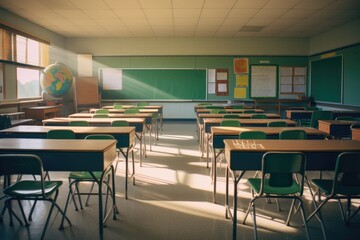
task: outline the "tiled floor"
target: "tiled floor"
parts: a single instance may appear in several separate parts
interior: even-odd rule
[[[104,232],[104,239],[122,239],[126,240],[155,239],[159,240],[166,239],[204,239],[209,240],[232,239],[232,224],[230,220],[225,218],[224,198],[225,190],[224,172],[225,162],[218,169],[218,183],[217,204],[212,203],[212,186],[209,171],[206,167],[205,159],[201,158],[197,140],[195,122],[180,123],[166,122],[164,126],[164,131],[156,145],[152,147],[152,151],[148,151],[148,157],[143,159],[143,168],[136,164],[136,186],[129,185],[129,200],[124,200],[124,171],[123,164],[119,165],[116,178],[117,190],[117,204],[119,211],[117,220],[109,219]],[[289,205],[284,199],[280,204],[284,211],[278,212],[275,203],[269,204],[259,201],[258,208],[259,216],[257,216],[259,239],[305,239],[305,234],[300,215],[296,213],[290,227],[283,224]],[[60,223],[60,214],[53,217],[46,234],[46,239],[98,239],[97,204],[97,199],[92,197],[90,206],[81,211],[75,212],[72,203],[69,208],[68,215],[74,226],[65,225],[63,232],[58,230]],[[336,203],[331,203],[323,210],[323,216],[326,220],[326,227],[328,239],[360,239],[360,216],[356,216],[351,225],[347,228],[343,223]],[[28,228],[20,226],[16,221],[14,227],[9,226],[8,214],[5,215],[4,223],[0,225],[0,239],[39,239],[47,211],[46,204],[37,204],[34,219]],[[251,196],[248,186],[244,178],[239,185],[239,220],[243,218],[245,209]],[[247,225],[237,224],[238,239],[253,239],[252,217],[248,217]],[[64,181],[58,201],[60,206],[64,206],[67,190],[67,173],[59,172],[51,172],[52,179],[60,179]],[[319,223],[314,219],[309,223],[311,239],[322,239]],[[305,197],[307,215],[312,208],[309,192],[305,191]],[[24,201],[23,206],[29,209],[30,203]],[[359,200],[353,204],[358,207]],[[245,176],[253,176],[252,172]],[[1,200],[0,207],[4,206]]]

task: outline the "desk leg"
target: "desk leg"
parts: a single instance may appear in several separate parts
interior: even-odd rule
[[[135,165],[134,156],[133,147],[131,146],[130,145],[127,149],[126,154],[121,148],[120,151],[123,155],[125,159],[125,199],[128,199],[128,182],[132,177],[133,179],[133,185],[135,185]],[[132,163],[133,171],[129,178],[129,163],[128,159],[130,151],[131,151],[132,157]]]
[[[227,218],[231,218],[233,222],[233,240],[236,240],[237,236],[237,194],[238,196],[237,186],[246,171],[240,171],[238,176],[236,176],[236,171],[231,171],[234,183],[233,182],[234,187],[233,206],[233,212],[232,214],[229,205],[229,193],[228,195],[229,187],[229,171],[230,173],[229,167],[227,167],[226,174],[226,187],[225,204],[226,210],[225,217]]]

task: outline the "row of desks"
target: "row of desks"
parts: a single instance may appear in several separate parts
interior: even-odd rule
[[[23,138],[2,138],[0,141],[0,152],[6,154],[34,154],[40,157],[43,163],[43,167],[45,171],[99,171],[106,172],[110,170],[114,176],[113,162],[117,157],[116,146],[117,140],[83,140],[79,139],[73,140],[33,139]],[[97,181],[98,187],[98,193],[99,215],[98,219],[99,229],[99,238],[103,240],[103,227],[104,229],[103,217],[108,214],[103,212],[102,201],[102,179]],[[111,211],[115,211],[116,207],[115,197]],[[113,181],[113,186],[115,189],[115,184]],[[116,192],[114,188],[112,192]]]
[[[254,171],[261,170],[261,163],[263,154],[270,151],[296,151],[303,152],[306,156],[307,161],[306,168],[307,171],[311,171],[328,170],[333,171],[335,167],[335,163],[338,155],[343,152],[360,152],[360,141],[352,140],[255,140],[251,141],[251,144],[247,144],[246,140],[238,140],[224,139],[225,149],[225,158],[227,163],[226,178],[226,198],[225,202],[226,208],[226,217],[232,218],[233,224],[233,239],[235,240],[237,235],[237,200],[238,184],[246,171]],[[232,212],[229,202],[229,176],[231,173],[233,184],[234,198]]]

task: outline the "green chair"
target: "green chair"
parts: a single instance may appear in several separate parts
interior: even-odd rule
[[[222,112],[222,109],[210,109],[210,114],[216,114],[220,113],[221,110]]]
[[[253,214],[254,230],[254,238],[258,239],[256,219],[256,210],[255,203],[257,199],[264,198],[269,199],[273,198],[278,199],[292,199],[292,202],[286,222],[286,225],[289,225],[291,217],[296,201],[298,201],[307,236],[307,239],[310,239],[303,205],[302,198],[304,188],[304,184],[306,163],[306,159],[304,154],[300,152],[268,152],[263,155],[261,171],[261,178],[249,178],[248,182],[250,185],[253,196],[249,204],[243,223],[244,225],[251,210]]]
[[[222,109],[220,110],[224,109],[224,107],[211,105],[205,106],[206,109]]]
[[[109,118],[109,115],[107,114],[95,114],[91,117],[94,118]]]
[[[325,228],[324,226],[322,216],[320,211],[326,203],[335,198],[338,202],[343,221],[348,226],[351,220],[351,219],[359,213],[360,207],[356,208],[351,214],[351,199],[360,199],[360,152],[345,152],[338,155],[336,163],[333,178],[331,179],[312,179],[312,183],[317,189],[317,193],[323,193],[326,198],[318,205],[315,199],[315,194],[311,193],[315,207],[315,210],[308,216],[307,221],[309,221],[312,217],[316,215],[321,224],[324,236],[325,240],[326,238]],[[346,210],[345,212],[341,200],[342,199],[346,200]]]
[[[123,109],[123,106],[121,105],[115,105],[114,104],[113,109]]]
[[[281,139],[286,140],[284,139],[291,140],[296,140],[307,139],[307,135],[305,131],[300,129],[290,129],[288,130],[284,130],[279,133],[279,139]]]
[[[312,115],[310,122],[310,127],[317,128],[318,128],[318,120],[332,120],[333,118],[333,112],[329,111],[314,111],[313,110]]]
[[[137,106],[142,106],[140,107],[147,106],[150,104],[148,102],[139,102],[138,101]]]
[[[200,103],[196,105],[200,106],[210,106],[213,104],[209,103]]]
[[[106,190],[105,208],[104,213],[106,213],[106,209],[108,204],[108,198],[109,194],[113,197],[113,191],[110,185],[110,177],[111,169],[104,173],[100,171],[92,172],[92,174],[87,171],[74,171],[70,172],[68,176],[69,184],[69,189],[65,205],[64,212],[66,213],[70,199],[71,197],[74,204],[75,211],[79,211],[78,210],[77,204],[75,200],[75,196],[77,196],[81,211],[83,208],[81,197],[83,195],[87,195],[87,199],[85,205],[88,206],[90,197],[92,195],[98,195],[97,193],[93,193],[93,190],[95,183],[99,183],[103,178],[102,184],[106,185]],[[113,135],[103,134],[92,134],[94,135],[89,135],[84,139],[97,139],[99,140],[114,139]],[[81,192],[79,188],[79,183],[91,183],[90,191],[86,192]],[[60,229],[63,225],[63,221],[62,221]],[[75,185],[74,190],[72,189]]]
[[[125,120],[114,120],[116,121],[112,121],[111,126],[118,127],[120,127],[129,126],[129,122]]]
[[[241,125],[241,124],[239,120],[231,119],[225,119],[220,122],[220,126],[227,127],[240,127]]]
[[[69,121],[69,126],[89,126],[89,123],[86,121],[71,121],[70,123]]]
[[[225,116],[224,114],[222,118],[227,119],[231,118],[232,119],[240,119],[240,116],[237,114],[225,114]]]
[[[66,129],[52,129],[47,132],[47,139],[76,139],[75,134],[72,130]]]
[[[250,117],[253,119],[267,119],[267,115],[263,114],[254,114]]]
[[[39,201],[48,202],[51,204],[48,215],[41,234],[41,240],[45,238],[45,235],[54,207],[60,212],[69,224],[71,227],[71,223],[64,211],[60,208],[56,202],[59,194],[59,189],[63,183],[62,181],[45,181],[45,175],[43,171],[42,161],[38,156],[27,154],[0,154],[0,175],[13,175],[17,174],[22,175],[36,175],[40,177],[39,180],[22,180],[18,181],[13,184],[8,186],[3,189],[5,200],[4,205],[9,210],[10,218],[10,225],[13,225],[12,216],[15,216],[21,225],[23,225],[22,221],[17,216],[12,208],[11,201],[16,201],[19,203],[19,207],[26,226],[30,226],[27,220],[22,206],[20,202],[24,200],[29,201]],[[29,216],[29,221],[32,221],[31,217],[34,210],[35,204],[34,204],[31,209]],[[42,212],[48,209],[46,208],[42,208]]]
[[[246,109],[242,112],[245,113],[255,113],[257,112],[253,109]]]
[[[242,105],[237,105],[232,108],[234,109],[243,109],[245,107]]]
[[[350,121],[355,121],[358,119],[356,117],[350,116],[339,116],[335,118],[335,120],[339,120]]]
[[[136,108],[128,108],[130,109],[125,109],[124,112],[126,114],[136,114],[140,112],[140,110]]]
[[[245,132],[240,132],[239,137],[239,139],[266,139],[267,137],[265,133],[266,132],[260,131],[243,131]]]
[[[109,114],[109,110],[107,109],[97,109],[95,112],[95,114]]]
[[[267,125],[267,127],[287,127],[287,122],[285,121],[271,121],[273,122],[269,122]]]

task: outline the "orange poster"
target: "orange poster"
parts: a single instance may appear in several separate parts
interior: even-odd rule
[[[236,58],[238,59],[234,59],[234,73],[237,74],[243,74],[248,73],[248,58]]]

